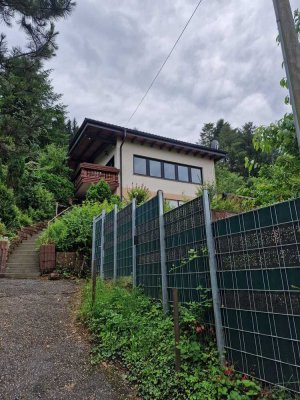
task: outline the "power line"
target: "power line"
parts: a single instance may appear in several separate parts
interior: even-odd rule
[[[150,84],[147,90],[143,96],[133,112],[127,122],[127,124],[128,124],[135,114],[145,99],[152,87],[158,77],[163,69],[168,60],[172,54],[174,50],[188,26],[196,12],[203,0],[199,0],[199,1],[190,17],[189,18],[181,32],[164,61],[156,74]]]

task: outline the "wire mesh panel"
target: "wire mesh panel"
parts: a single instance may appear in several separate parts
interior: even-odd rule
[[[300,238],[300,198],[214,222],[214,231],[218,268],[218,276],[222,307],[222,317],[225,334],[225,345],[227,352],[227,357],[235,365],[237,370],[254,376],[265,381],[283,386],[296,392],[300,392]]]
[[[103,264],[104,278],[112,278],[113,276],[114,264],[114,217],[115,213],[113,209],[109,214],[106,215],[104,223],[104,262]]]
[[[133,225],[132,216],[132,203],[119,212],[117,215],[117,227],[118,225],[117,234],[117,276],[131,276],[133,267],[132,252],[133,241],[132,232],[132,223]]]
[[[201,301],[204,298],[211,298],[211,291],[209,268],[204,216],[203,201],[202,196],[193,200],[169,212],[164,215],[165,225],[166,249],[166,254],[168,277],[168,284],[169,298],[171,299],[171,288],[178,288],[181,302]]]
[[[96,272],[99,276],[100,275],[101,257],[101,248],[102,242],[101,244],[102,226],[103,221],[102,217],[98,217],[100,218],[95,222],[95,250],[94,248],[95,254],[95,260]]]
[[[137,280],[137,285],[143,286],[146,294],[154,298],[159,299],[161,298],[161,270],[160,243],[159,220],[159,206],[158,195],[136,209],[136,258]]]

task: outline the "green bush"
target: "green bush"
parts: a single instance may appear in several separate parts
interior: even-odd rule
[[[140,394],[144,400],[198,400],[202,399],[211,400],[221,399],[238,400],[256,400],[265,398],[272,399],[289,399],[288,393],[283,397],[278,397],[265,390],[262,391],[258,383],[246,376],[239,375],[230,367],[220,368],[215,343],[211,329],[200,323],[197,314],[201,314],[200,304],[193,304],[192,308],[182,307],[180,312],[181,336],[179,347],[181,351],[181,371],[176,373],[174,367],[174,343],[173,322],[171,316],[165,316],[160,304],[149,299],[138,290],[130,290],[97,280],[96,300],[93,307],[91,303],[91,284],[86,285],[83,292],[83,302],[80,312],[80,316],[89,328],[92,334],[94,346],[92,353],[94,363],[104,360],[114,360],[121,361],[128,371],[128,380],[137,385]]]
[[[99,215],[104,209],[107,212],[112,211],[113,205],[106,202],[106,201],[101,204],[96,202],[90,202],[86,201],[81,205],[75,206],[53,222],[47,228],[39,238],[39,245],[43,244],[54,243],[58,251],[78,251],[86,255],[90,254],[92,243],[92,227],[93,217]]]
[[[90,186],[86,194],[86,199],[89,201],[99,202],[101,203],[105,201],[106,199],[109,203],[110,202],[112,197],[112,192],[109,185],[108,184],[105,180],[101,179],[99,182]]]
[[[127,190],[128,202],[132,202],[132,201],[135,197],[138,206],[145,202],[150,198],[150,192],[148,188],[144,185],[139,185],[135,184],[137,185],[133,187],[132,188]]]
[[[36,175],[39,181],[43,187],[54,195],[55,201],[59,202],[63,204],[67,204],[69,199],[74,197],[74,186],[72,182],[68,178],[44,171],[37,171]]]
[[[6,225],[7,228],[14,228],[19,226],[19,222],[18,217],[20,214],[20,212],[15,203],[15,199],[13,190],[12,189],[8,189],[3,183],[0,183],[0,222],[1,222]]]
[[[54,195],[42,186],[41,185],[37,185],[32,188],[30,204],[28,211],[29,216],[34,220],[39,221],[48,219],[52,218],[55,214],[55,200]]]

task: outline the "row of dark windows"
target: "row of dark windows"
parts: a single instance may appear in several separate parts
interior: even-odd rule
[[[197,184],[202,184],[202,169],[200,168],[164,161],[141,157],[139,156],[134,156],[134,173],[136,174],[154,177],[166,179]]]

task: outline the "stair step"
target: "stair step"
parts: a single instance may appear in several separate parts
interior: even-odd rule
[[[9,264],[7,265],[7,269],[10,268],[39,268],[39,264],[38,262],[34,262],[32,263],[26,263],[28,264],[21,263]]]
[[[36,279],[40,277],[40,273],[6,273],[2,275],[4,275],[4,278],[11,279]]]
[[[13,260],[20,261],[22,261],[23,259],[24,263],[27,259],[29,261],[33,260],[37,260],[39,259],[39,255],[35,253],[31,253],[33,254],[12,254],[9,258],[8,262],[13,262]]]
[[[22,260],[23,259],[38,259],[40,255],[35,252],[29,252],[27,253],[17,253],[19,254],[12,253],[9,257],[9,261],[10,261],[17,258]]]

